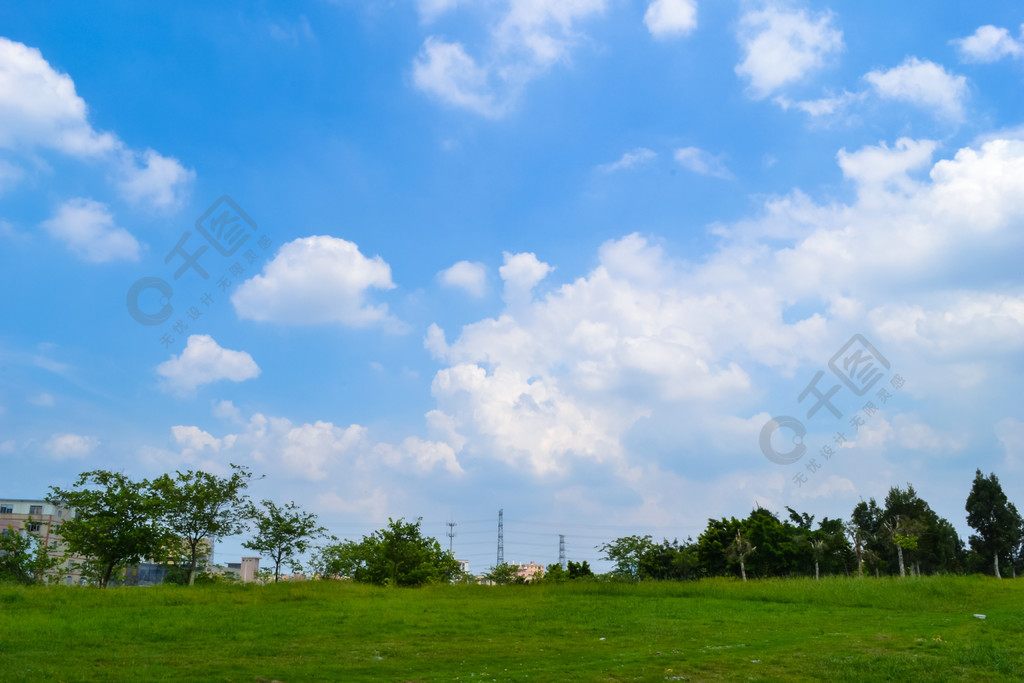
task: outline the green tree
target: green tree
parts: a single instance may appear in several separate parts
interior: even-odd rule
[[[159,497],[162,524],[177,539],[187,571],[187,584],[194,585],[199,556],[203,554],[204,546],[221,538],[242,533],[246,527],[245,520],[248,500],[244,493],[252,477],[247,468],[233,464],[231,477],[221,477],[202,471],[177,472],[174,477],[164,474],[153,482],[153,488]]]
[[[348,541],[323,548],[318,555],[326,575],[338,575],[349,576],[355,581],[380,585],[411,586],[435,583],[450,582],[459,579],[459,562],[447,551],[442,549],[437,539],[424,536],[421,529],[422,517],[415,522],[408,522],[401,518],[397,520],[390,519],[387,527],[376,531],[359,542]]]
[[[57,570],[62,564],[62,560],[56,553],[57,549],[56,544],[47,545],[37,533],[26,530],[16,530],[9,525],[0,532],[0,583],[6,582],[28,584],[41,583],[50,578],[60,580],[60,574]]]
[[[147,480],[136,482],[122,474],[101,470],[81,473],[71,489],[52,487],[46,501],[74,510],[74,517],[63,521],[56,530],[62,538],[68,555],[77,555],[87,558],[83,568],[84,574],[95,579],[100,587],[106,587],[115,571],[148,558],[158,559],[168,540],[159,522],[161,503]]]
[[[503,563],[494,566],[487,572],[483,575],[484,579],[497,585],[518,584],[522,584],[526,583],[525,579],[518,574],[519,569],[517,565],[507,563]]]
[[[619,538],[609,543],[603,544],[597,548],[604,554],[604,559],[614,563],[613,575],[635,581],[651,577],[651,564],[657,548],[650,535],[643,536],[633,535]]]
[[[888,554],[889,560],[899,560],[900,555],[908,556],[912,561],[912,568],[915,574],[956,571],[960,567],[963,554],[963,544],[952,525],[932,510],[928,503],[919,496],[912,485],[908,484],[905,489],[893,486],[886,497],[883,519],[893,528],[895,519],[899,518],[899,534],[901,538],[898,543],[891,527],[884,536],[893,543],[882,550]]]
[[[991,558],[994,575],[1001,579],[1000,562],[1001,558],[1004,563],[1013,561],[1014,550],[1019,546],[1024,535],[1024,523],[1015,506],[1009,502],[995,474],[984,477],[978,468],[970,493],[966,501],[967,521],[969,526],[977,532],[969,537],[969,542],[973,550],[985,558]]]
[[[293,501],[279,507],[272,500],[261,500],[261,508],[249,503],[246,507],[246,515],[255,527],[253,538],[243,543],[243,547],[254,550],[270,558],[274,565],[274,582],[280,581],[280,571],[282,564],[287,563],[297,572],[300,568],[299,557],[310,549],[312,541],[326,533],[326,528],[319,525],[315,514],[303,511]]]

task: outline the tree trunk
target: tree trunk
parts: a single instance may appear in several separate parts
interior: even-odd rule
[[[998,551],[994,555],[994,560],[995,578],[1002,578],[1000,574],[999,566]]]
[[[193,587],[195,578],[196,570],[196,562],[194,558],[189,569],[188,585]]]
[[[816,558],[815,563],[815,579],[818,580],[819,578],[819,562]]]
[[[740,563],[742,580],[745,582],[747,578],[745,571],[745,565],[743,560],[741,560]]]
[[[859,578],[861,578],[862,579],[864,575],[863,571],[864,561],[862,557],[858,558],[858,568]]]
[[[897,544],[898,555],[900,574],[901,578],[906,576],[904,560],[903,551],[903,547]]]

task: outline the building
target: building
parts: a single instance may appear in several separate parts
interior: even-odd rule
[[[258,581],[259,577],[259,569],[260,557],[242,557],[240,563],[228,563],[225,568],[224,573],[236,575],[242,583],[250,583]]]
[[[69,508],[64,508],[42,500],[0,499],[0,529],[6,530],[10,528],[17,532],[37,534],[42,542],[48,547],[55,543],[56,547],[52,554],[63,556],[65,548],[59,535],[59,526],[63,521],[74,517],[74,511]],[[71,557],[64,568],[68,571],[65,581],[69,585],[82,583],[83,579],[79,567],[85,558]]]
[[[521,577],[526,581],[530,581],[537,577],[543,577],[544,565],[531,561],[527,564],[522,564],[518,565],[517,575]]]

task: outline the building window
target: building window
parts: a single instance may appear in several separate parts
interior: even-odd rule
[[[42,505],[30,505],[29,515],[42,515],[42,511],[43,507]]]
[[[27,528],[29,532],[39,532],[41,529],[41,524],[37,523],[28,523]]]
[[[13,514],[13,507],[9,505],[0,505],[0,514]]]

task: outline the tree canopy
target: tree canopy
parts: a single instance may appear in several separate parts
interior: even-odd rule
[[[151,484],[159,499],[161,524],[175,537],[188,573],[187,584],[194,585],[198,561],[206,543],[211,543],[221,538],[240,533],[246,529],[245,518],[248,500],[244,493],[252,476],[247,468],[233,464],[231,477],[220,477],[206,472],[189,470],[185,472],[178,471],[174,477],[164,474]]]
[[[413,522],[408,522],[401,518],[397,520],[389,519],[388,526],[362,538],[359,542],[349,540],[322,548],[319,554],[320,570],[326,575],[347,576],[359,582],[383,585],[408,586],[455,581],[459,574],[459,564],[448,551],[443,550],[436,539],[424,536],[421,529],[422,517]]]
[[[254,550],[270,558],[274,565],[274,581],[279,582],[281,565],[287,563],[295,572],[300,569],[299,557],[309,550],[313,541],[325,533],[326,529],[318,524],[316,514],[304,511],[292,501],[282,506],[278,506],[271,500],[263,499],[260,508],[250,503],[246,507],[246,515],[252,522],[255,527],[253,538],[243,543],[243,547]]]
[[[74,510],[75,516],[62,522],[58,529],[69,554],[85,557],[83,574],[96,580],[101,587],[106,587],[115,571],[148,558],[160,557],[169,542],[167,533],[159,523],[160,503],[151,483],[146,480],[134,481],[122,474],[101,470],[82,473],[70,490],[51,486],[47,501]]]

